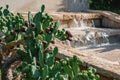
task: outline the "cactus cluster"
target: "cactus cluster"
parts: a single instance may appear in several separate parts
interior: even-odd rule
[[[12,41],[17,40],[19,35],[20,35],[21,30],[24,24],[24,20],[23,16],[19,13],[16,14],[18,15],[15,15],[8,10],[9,6],[7,4],[5,9],[2,9],[2,6],[0,9],[0,30],[5,34],[4,38],[5,36],[5,42],[8,43]]]
[[[23,78],[26,80],[99,80],[99,76],[97,74],[96,76],[96,71],[94,68],[90,68],[87,70],[81,70],[80,67],[82,64],[82,63],[75,55],[73,58],[57,59],[56,58],[56,57],[58,53],[58,49],[56,46],[53,50],[48,48],[51,43],[54,44],[55,44],[54,38],[55,40],[56,38],[62,41],[67,40],[65,39],[71,40],[72,34],[68,31],[63,30],[65,29],[59,30],[58,28],[60,24],[58,23],[60,22],[53,22],[53,20],[51,16],[50,16],[46,13],[44,13],[45,7],[46,6],[42,5],[41,10],[33,16],[30,11],[29,13],[28,11],[28,21],[25,21],[22,15],[19,13],[16,15],[15,15],[8,10],[8,6],[6,6],[6,9],[2,10],[2,6],[0,9],[0,28],[3,33],[4,33],[6,45],[11,46],[12,44],[12,49],[17,46],[15,53],[19,55],[20,55],[22,61],[22,65],[16,69],[17,74],[22,74]]]

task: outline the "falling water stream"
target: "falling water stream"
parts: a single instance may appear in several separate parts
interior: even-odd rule
[[[74,19],[73,20],[73,24],[76,25],[72,28],[70,28],[67,30],[73,31],[75,34],[77,32],[81,34],[76,38],[77,37],[75,37],[73,42],[67,41],[66,42],[69,46],[73,46],[73,47],[77,48],[81,47],[79,48],[88,47],[96,47],[102,45],[108,45],[109,43],[109,38],[108,40],[109,34],[110,33],[103,31],[99,31],[95,29],[95,25],[93,20],[91,20],[91,21],[88,25],[87,22],[83,19],[78,19],[80,20]],[[100,42],[99,39],[99,38],[101,38]]]

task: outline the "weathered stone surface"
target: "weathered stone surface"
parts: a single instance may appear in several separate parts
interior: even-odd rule
[[[116,28],[120,28],[120,22],[119,22],[112,20],[108,19],[110,18],[104,17],[102,20],[102,25],[107,27]]]
[[[59,13],[55,13],[55,14],[64,15],[60,17],[64,17],[60,19],[66,20],[77,19],[79,18],[80,19],[100,19],[101,17],[101,15],[97,13],[93,14],[95,13],[71,13],[63,12]],[[53,14],[54,16],[54,13]],[[57,16],[56,15],[56,17],[57,17]]]
[[[79,19],[77,18],[82,19],[99,19],[103,17],[98,13],[94,14],[95,13],[76,13],[75,16],[76,19]]]
[[[76,49],[66,45],[59,42],[55,42],[57,43],[53,45],[56,46],[59,48],[59,53],[58,57],[60,58],[67,57],[72,57],[74,55],[78,56],[79,59],[85,62],[85,64],[88,68],[88,66],[93,66],[97,69],[98,73],[105,75],[105,76],[115,78],[116,80],[120,80],[120,76],[119,78],[120,74],[120,65],[117,63],[112,62],[108,60],[98,57],[94,55],[88,54],[88,53],[83,51],[77,50]]]
[[[98,48],[88,49],[84,51],[89,52],[89,54],[94,54],[99,57],[106,59],[114,63],[119,64],[120,62],[120,43],[116,44],[108,46],[100,47]]]
[[[54,13],[52,14],[51,12],[50,14],[53,18],[55,21],[62,20],[63,20],[63,14],[58,13]]]
[[[71,13],[65,12],[52,12],[54,13],[49,13],[53,18],[55,20],[67,20],[80,19],[92,19],[90,20],[95,19],[100,19],[102,16],[100,14],[96,13],[73,13],[69,12]],[[24,12],[22,13],[25,18],[27,18],[27,12]],[[32,12],[32,13],[34,16],[36,12]]]
[[[118,28],[120,29],[120,15],[109,11],[105,11],[95,10],[88,10],[85,12],[88,12],[92,13],[90,12],[94,13],[98,13],[103,16],[102,25],[107,27]]]

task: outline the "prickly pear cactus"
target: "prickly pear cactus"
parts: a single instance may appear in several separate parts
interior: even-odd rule
[[[62,41],[67,40],[65,39],[71,40],[72,34],[69,32],[64,30],[59,30],[58,28],[60,24],[59,22],[53,22],[53,20],[51,16],[50,16],[46,13],[44,13],[45,7],[46,6],[42,5],[41,10],[33,16],[30,11],[29,13],[28,11],[28,21],[25,21],[22,15],[19,13],[16,15],[15,15],[9,11],[8,6],[7,6],[3,11],[1,6],[0,11],[0,28],[4,35],[3,38],[5,38],[5,48],[7,48],[11,50],[15,50],[14,53],[19,55],[21,58],[22,63],[21,66],[16,69],[16,73],[19,74],[21,74],[25,80],[99,80],[99,76],[97,75],[96,74],[96,70],[92,68],[90,68],[87,70],[81,70],[80,67],[82,64],[82,63],[75,55],[73,58],[57,59],[56,58],[56,57],[58,53],[58,49],[56,46],[53,50],[48,48],[50,44],[55,44],[54,38],[55,40],[56,38]],[[10,50],[8,53],[12,53]]]

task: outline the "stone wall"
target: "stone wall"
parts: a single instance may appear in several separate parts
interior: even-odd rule
[[[54,12],[58,11],[56,12],[63,11],[70,11],[77,12],[83,10],[85,10],[89,8],[88,0],[0,0],[0,6],[6,6],[4,5],[8,4],[10,5],[10,9],[14,12],[28,12],[29,10],[33,12],[35,12],[39,10],[41,5],[44,4],[46,5],[46,11],[49,12]]]
[[[101,21],[102,25],[102,26],[110,28],[116,28],[120,29],[120,15],[109,11],[93,10],[88,10],[85,12],[94,13],[99,13],[102,17]]]

